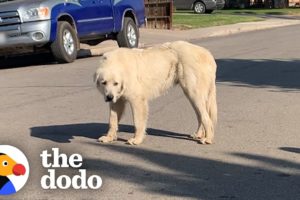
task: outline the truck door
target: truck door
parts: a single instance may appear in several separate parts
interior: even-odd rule
[[[114,27],[113,13],[111,0],[80,0],[80,4],[82,5],[82,9],[76,12],[80,12],[76,15],[78,16],[77,20],[77,25],[78,31],[80,36],[90,36],[105,33],[109,33],[113,31]]]

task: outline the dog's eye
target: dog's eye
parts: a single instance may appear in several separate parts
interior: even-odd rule
[[[118,84],[118,82],[114,82],[114,86],[117,86]]]
[[[105,81],[101,82],[103,85],[106,85],[107,83],[108,82]]]

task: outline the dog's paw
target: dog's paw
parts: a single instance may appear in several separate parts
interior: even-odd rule
[[[199,138],[197,134],[195,133],[192,134],[188,136],[191,136],[189,137],[195,140],[199,140]]]
[[[130,138],[132,139],[129,139],[126,143],[130,145],[138,145],[142,143],[143,141],[143,139],[134,138]]]
[[[191,138],[194,139],[198,138],[197,137],[195,133],[194,133],[188,136]]]
[[[201,131],[201,133],[197,133],[199,134],[195,133],[191,134],[190,137],[195,140],[199,140],[204,137],[202,136],[204,135]]]
[[[109,136],[103,136],[99,138],[98,141],[102,143],[110,143],[114,141],[115,139],[116,141],[116,138]]]
[[[212,139],[205,138],[201,138],[198,140],[200,144],[212,144]]]

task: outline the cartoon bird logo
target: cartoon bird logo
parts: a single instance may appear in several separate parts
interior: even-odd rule
[[[16,190],[13,184],[8,177],[10,175],[20,176],[25,174],[26,170],[24,166],[25,165],[19,164],[7,155],[2,153],[0,153],[0,195],[7,195],[11,194],[16,193]]]
[[[0,195],[8,195],[13,194],[17,192],[17,189],[14,184],[9,177],[16,176],[21,176],[25,175],[26,171],[26,170],[25,166],[19,163],[18,163],[5,153],[0,153]]]

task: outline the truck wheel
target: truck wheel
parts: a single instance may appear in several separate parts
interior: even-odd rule
[[[63,21],[59,21],[58,24],[56,39],[51,45],[51,50],[56,60],[61,63],[70,63],[74,61],[77,57],[77,36],[73,27],[67,22]]]
[[[198,14],[202,14],[205,13],[206,9],[204,4],[201,2],[196,2],[194,5],[194,12]]]
[[[118,33],[117,36],[117,40],[119,47],[137,48],[139,43],[139,34],[138,29],[135,23],[132,18],[126,17],[125,17],[123,26],[123,30]]]

